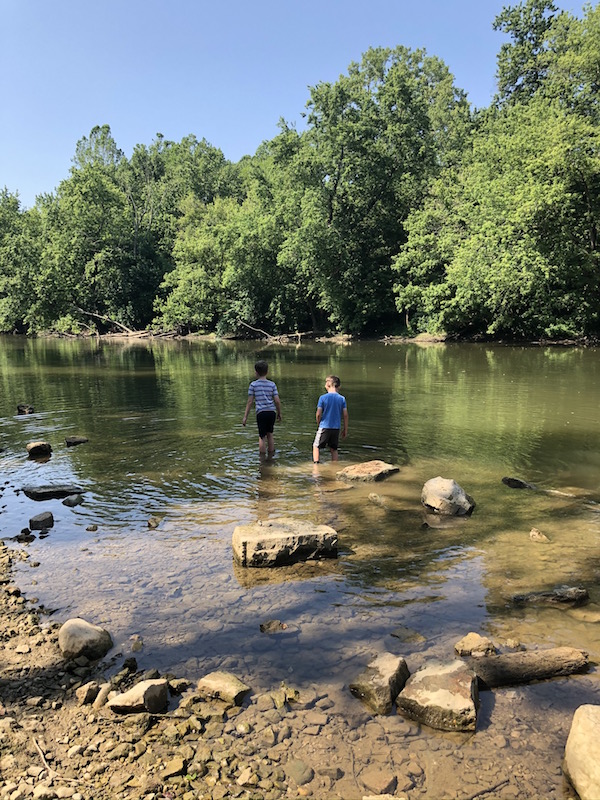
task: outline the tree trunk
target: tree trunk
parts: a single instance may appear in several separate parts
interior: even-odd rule
[[[589,661],[588,653],[567,646],[540,651],[520,652],[469,659],[469,664],[476,674],[479,682],[486,688],[493,688],[501,686],[529,683],[534,681],[567,675],[587,669]]]

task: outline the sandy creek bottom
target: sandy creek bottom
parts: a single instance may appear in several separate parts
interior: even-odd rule
[[[501,645],[510,636],[529,646],[569,645],[588,650],[593,661],[600,654],[597,597],[591,588],[591,605],[581,612],[536,609],[517,612],[508,607],[506,598],[521,590],[584,581],[598,545],[598,515],[575,496],[535,496],[505,525],[472,519],[449,529],[423,528],[423,513],[418,500],[426,469],[404,470],[402,480],[349,488],[336,482],[334,468],[326,464],[305,480],[317,497],[309,507],[284,495],[276,464],[253,503],[188,502],[162,509],[141,503],[134,520],[103,522],[100,506],[89,502],[72,511],[55,501],[42,505],[54,512],[57,524],[49,536],[28,546],[31,557],[15,578],[25,594],[56,610],[52,620],[80,616],[108,628],[122,657],[135,655],[141,668],[154,667],[194,680],[216,668],[232,671],[258,692],[277,688],[281,682],[313,694],[328,719],[316,727],[302,712],[288,714],[290,751],[311,765],[337,765],[344,774],[325,796],[353,798],[383,790],[386,776],[397,776],[395,796],[439,798],[574,798],[560,767],[573,712],[582,703],[600,703],[600,688],[594,667],[585,675],[482,693],[476,734],[444,734],[398,717],[373,717],[348,692],[347,685],[377,653],[387,650],[405,656],[411,673],[430,659],[453,659],[453,644],[471,630],[490,636]],[[290,512],[332,524],[340,531],[340,557],[336,560],[288,568],[274,572],[240,570],[231,560],[231,534],[236,524],[252,519],[281,516]],[[9,520],[16,526],[32,509],[21,493],[10,498]],[[527,534],[533,520],[551,538],[548,545],[532,545]],[[284,620],[288,629],[274,636],[260,633],[260,623],[270,619]],[[144,520],[153,513],[161,520],[157,529],[148,530]],[[368,500],[374,490],[386,499],[387,509]],[[485,500],[486,486],[473,475],[470,482]],[[326,792],[308,787],[299,794]],[[85,530],[93,522],[98,531]]]

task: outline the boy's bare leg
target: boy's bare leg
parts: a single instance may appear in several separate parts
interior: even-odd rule
[[[320,454],[319,453],[319,448],[314,446],[313,447],[313,463],[318,463],[319,461]]]
[[[266,449],[265,442],[263,438],[259,437],[259,451],[260,455],[266,455]]]
[[[338,455],[338,450],[331,449],[330,451],[331,453],[331,459],[333,462],[337,462],[339,460]]]
[[[273,456],[275,452],[274,437],[273,433],[267,433],[267,437],[268,453],[269,456]]]

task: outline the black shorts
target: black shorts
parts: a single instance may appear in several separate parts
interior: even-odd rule
[[[269,433],[273,433],[276,416],[276,411],[262,411],[256,414],[256,419],[260,438],[264,438]]]
[[[317,432],[312,446],[320,449],[327,446],[333,450],[338,450],[339,438],[340,429],[333,429],[319,428]]]

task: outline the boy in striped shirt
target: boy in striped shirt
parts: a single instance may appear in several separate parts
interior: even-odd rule
[[[281,406],[277,388],[275,383],[267,378],[268,366],[266,361],[261,360],[255,363],[255,380],[250,383],[248,391],[248,400],[241,425],[245,426],[253,402],[255,403],[256,417],[259,435],[259,455],[273,457],[275,450],[273,433],[275,420],[281,421]]]

